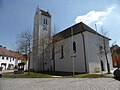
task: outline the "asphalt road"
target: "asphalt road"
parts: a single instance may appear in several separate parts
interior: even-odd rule
[[[112,78],[0,78],[0,90],[120,90],[120,81],[118,81]]]

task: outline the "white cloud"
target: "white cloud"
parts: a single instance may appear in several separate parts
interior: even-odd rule
[[[106,16],[109,15],[113,10],[114,8],[115,10],[115,6],[113,6],[103,11],[91,11],[89,12],[85,15],[77,16],[77,18],[75,20],[76,23],[78,23],[82,21],[83,22],[88,25],[90,25],[90,24],[95,22],[97,24],[102,25],[104,20],[108,17]]]

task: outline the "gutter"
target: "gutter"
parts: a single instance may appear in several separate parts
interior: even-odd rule
[[[85,66],[85,71],[87,74],[87,64],[86,55],[85,42],[84,34],[81,32],[82,37],[83,41],[83,44],[84,54]]]

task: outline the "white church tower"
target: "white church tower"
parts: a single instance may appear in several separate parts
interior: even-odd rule
[[[49,50],[48,48],[50,43],[51,37],[51,16],[47,10],[47,12],[40,9],[38,8],[40,7],[37,7],[36,12],[34,18],[34,25],[33,40],[33,49],[32,56],[31,65],[31,69],[34,69],[34,71],[38,71],[38,72],[40,71],[49,70],[50,66],[49,67],[49,62],[45,61],[46,56],[45,58],[46,47],[48,51]]]

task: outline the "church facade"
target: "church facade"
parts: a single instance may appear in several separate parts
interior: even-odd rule
[[[51,16],[49,13],[39,9],[40,8],[37,8],[35,17],[34,21],[34,25],[33,44],[33,53],[31,63],[31,69],[33,69],[36,71],[50,71],[69,72],[74,72],[72,71],[79,73],[98,73],[103,71],[107,71],[107,65],[109,64],[110,69],[112,69],[112,63],[111,54],[109,46],[109,41],[110,39],[104,36],[103,36],[88,26],[81,22],[70,27],[60,32],[53,36],[51,36]],[[46,21],[48,23],[45,23],[45,19]]]

